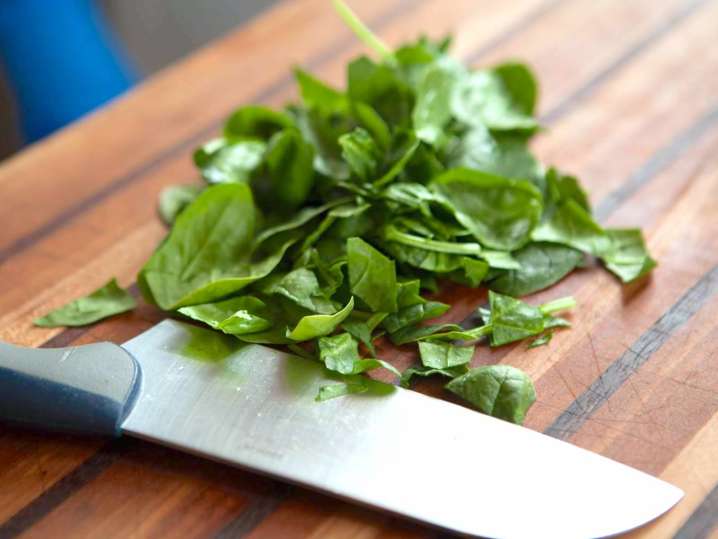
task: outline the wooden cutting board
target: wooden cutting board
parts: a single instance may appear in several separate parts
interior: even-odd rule
[[[613,226],[642,226],[660,264],[650,280],[624,287],[600,268],[581,270],[531,301],[573,294],[578,300],[573,329],[558,333],[549,346],[528,350],[522,345],[493,352],[481,347],[474,363],[506,362],[526,370],[535,379],[539,397],[525,424],[663,478],[684,488],[687,497],[667,515],[634,537],[718,538],[718,62],[718,0],[520,0],[367,0],[353,3],[370,26],[392,45],[425,31],[432,36],[455,31],[454,54],[478,66],[509,58],[523,58],[534,66],[542,83],[541,118],[547,128],[534,145],[543,160],[580,176],[589,189],[600,221]],[[105,340],[121,343],[161,319],[149,305],[87,329],[41,329],[32,327],[31,319],[118,276],[123,285],[132,285],[136,271],[166,231],[155,215],[155,199],[163,186],[198,180],[190,159],[191,149],[217,132],[221,121],[237,105],[255,102],[279,105],[295,96],[289,68],[296,63],[340,84],[346,61],[363,50],[323,0],[297,0],[283,4],[142,85],[104,109],[5,162],[0,168],[0,339],[29,346],[55,346]],[[438,537],[439,532],[277,482],[134,440],[103,441],[33,434],[0,427],[0,537],[277,537]],[[453,288],[443,294],[456,305],[446,318],[459,321],[483,299],[484,292]],[[415,358],[384,346],[381,354],[403,368]]]

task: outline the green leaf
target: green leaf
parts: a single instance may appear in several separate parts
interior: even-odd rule
[[[414,325],[422,321],[438,317],[445,313],[451,306],[440,302],[428,301],[429,302],[420,303],[401,308],[398,312],[388,315],[383,321],[383,326],[391,333],[395,333],[401,329],[411,325]]]
[[[543,167],[530,152],[525,138],[512,135],[491,133],[483,124],[476,124],[460,137],[453,140],[448,152],[448,166],[454,168],[461,167],[474,169],[504,177],[518,179],[524,179],[530,181],[543,193],[546,188]]]
[[[457,346],[447,343],[419,342],[419,350],[421,361],[424,367],[436,369],[445,369],[467,364],[471,361],[475,351],[475,347],[471,346]]]
[[[173,310],[183,306],[211,302],[237,292],[249,284],[267,275],[277,266],[290,242],[289,241],[263,259],[254,260],[249,250],[254,236],[255,212],[251,193],[247,184],[220,184],[208,188],[189,206],[178,217],[168,237],[157,249],[142,269],[138,281],[146,295],[164,310]]]
[[[624,282],[631,282],[649,273],[658,263],[651,257],[647,249],[640,229],[607,229],[606,233],[609,241],[608,246],[600,255],[607,268],[616,275]]]
[[[529,349],[541,346],[546,345],[550,342],[553,336],[553,331],[548,331],[543,334],[535,339],[529,344],[527,348]]]
[[[204,323],[213,328],[228,334],[237,335],[265,331],[271,327],[272,323],[265,318],[266,305],[256,297],[250,296],[243,296],[216,302],[184,307],[180,308],[178,312],[193,319]]]
[[[200,170],[203,178],[210,184],[229,183],[239,183],[248,182],[251,176],[262,164],[266,148],[266,143],[256,140],[242,140],[235,142],[224,139],[215,139],[200,147],[194,154],[194,162]]]
[[[342,148],[342,155],[344,159],[353,173],[362,180],[366,181],[372,178],[378,169],[380,163],[381,153],[374,140],[364,128],[356,128],[351,132],[343,135],[339,137],[339,143]]]
[[[518,424],[522,424],[528,410],[536,399],[535,389],[530,379],[523,371],[507,365],[490,365],[472,369],[467,373],[452,380],[445,386],[448,390],[469,402],[474,407],[485,414]]]
[[[575,300],[570,297],[561,298],[537,307],[532,306],[520,300],[491,291],[489,290],[490,318],[485,322],[491,326],[491,346],[499,346],[541,333],[546,329],[562,326],[567,324],[566,320],[553,318],[550,314],[575,307]]]
[[[289,116],[281,112],[276,111],[260,105],[250,105],[239,108],[227,119],[224,129],[224,136],[233,139],[247,137],[252,137],[265,140],[270,138],[273,134],[285,128],[292,126],[292,121]]]
[[[345,307],[333,314],[328,315],[322,314],[305,316],[301,318],[294,328],[286,333],[287,337],[293,341],[301,342],[328,335],[332,333],[349,315],[352,311],[354,307],[354,299],[351,298]]]
[[[455,88],[461,79],[463,74],[460,66],[449,59],[443,59],[432,64],[425,69],[416,87],[416,102],[412,116],[414,128],[418,138],[432,145],[441,145],[446,136],[445,128],[452,117],[452,104]]]
[[[347,73],[347,88],[349,97],[354,101],[366,103],[376,110],[381,117],[389,124],[395,126],[408,126],[414,102],[414,97],[409,87],[402,79],[396,70],[385,64],[378,64],[364,56],[362,56],[349,63]]]
[[[259,285],[264,294],[278,294],[284,296],[298,305],[310,311],[321,314],[333,314],[336,310],[335,304],[323,293],[315,273],[306,268],[299,268],[286,274],[275,274]]]
[[[563,278],[581,263],[583,256],[581,252],[573,248],[557,244],[542,242],[532,242],[511,254],[519,265],[519,269],[511,269],[489,283],[488,287],[497,292],[512,296],[520,296],[527,295],[551,286]]]
[[[395,312],[397,308],[397,289],[395,263],[363,240],[355,237],[347,240],[347,252],[349,281],[351,292],[359,298],[375,312]]]
[[[329,370],[345,374],[358,374],[378,368],[385,368],[398,376],[401,374],[390,364],[378,359],[360,359],[358,352],[358,347],[357,343],[349,333],[343,333],[338,335],[330,337],[322,337],[318,342],[320,359]]]
[[[532,236],[533,241],[544,241],[562,244],[597,256],[606,251],[609,245],[609,239],[604,231],[581,205],[573,199],[569,199],[556,208],[549,220],[543,223],[533,231]]]
[[[118,286],[117,280],[113,278],[104,285],[87,296],[75,300],[55,310],[40,318],[34,320],[34,325],[42,327],[84,326],[111,316],[132,310],[136,307],[136,301],[128,292]]]
[[[482,124],[493,130],[509,131],[516,130],[533,132],[539,126],[532,115],[536,91],[535,81],[526,68],[519,64],[503,65],[500,71],[490,70],[477,71],[459,79],[453,92],[451,105],[454,116],[460,121],[468,125]],[[525,71],[520,75],[522,66]]]
[[[312,145],[305,141],[297,129],[293,128],[288,128],[273,135],[267,147],[265,158],[267,164],[269,184],[269,192],[265,203],[275,209],[278,202],[281,207],[289,209],[297,207],[305,202],[314,184],[314,150]]]
[[[196,185],[175,185],[164,188],[159,195],[158,211],[163,221],[168,225],[172,225],[179,214],[198,196],[202,189],[202,186]]]
[[[369,386],[366,380],[360,377],[356,377],[354,381],[326,385],[321,387],[320,388],[315,399],[318,403],[324,401],[347,395],[364,393],[369,390]]]
[[[542,212],[541,194],[536,188],[526,182],[509,179],[468,169],[453,169],[436,178],[431,184],[434,191],[445,199],[452,209],[455,217],[463,225],[484,245],[496,249],[510,251],[520,247],[528,241],[530,233],[538,223]]]
[[[445,377],[454,378],[462,375],[469,371],[466,363],[455,367],[436,369],[438,368],[413,367],[406,369],[402,374],[400,380],[400,386],[406,388],[410,387],[411,380],[415,376],[427,377],[436,375],[440,375]]]

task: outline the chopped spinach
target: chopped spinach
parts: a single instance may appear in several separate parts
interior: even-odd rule
[[[638,229],[606,229],[593,218],[589,200],[578,179],[541,163],[530,149],[531,138],[541,129],[535,114],[539,86],[529,67],[516,61],[477,69],[465,66],[447,53],[451,40],[420,38],[392,50],[370,31],[341,0],[333,0],[339,15],[370,49],[373,57],[361,56],[348,64],[345,87],[334,87],[298,67],[294,72],[300,99],[278,110],[259,105],[242,106],[230,115],[220,136],[196,149],[193,160],[203,184],[167,188],[160,196],[159,213],[171,230],[140,271],[137,284],[147,300],[173,315],[186,317],[247,342],[284,346],[323,363],[340,382],[322,387],[317,400],[367,391],[371,383],[361,373],[375,368],[396,369],[377,357],[360,358],[359,347],[376,357],[375,341],[384,334],[395,344],[418,348],[421,364],[404,371],[400,384],[408,385],[412,377],[438,375],[454,379],[446,387],[488,414],[520,423],[536,395],[528,376],[509,366],[497,365],[468,370],[476,341],[485,340],[495,347],[530,338],[532,347],[549,343],[555,329],[570,323],[554,314],[575,304],[570,297],[534,307],[516,298],[555,285],[590,256],[598,259],[624,283],[643,277],[656,266]],[[112,281],[106,287],[36,321],[38,325],[79,325],[130,309],[135,301]],[[436,291],[448,280],[462,286],[490,288],[488,309],[478,309],[484,324],[467,328],[435,318],[449,313],[450,305],[421,295]]]

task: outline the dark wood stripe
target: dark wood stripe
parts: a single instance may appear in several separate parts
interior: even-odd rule
[[[718,123],[718,106],[703,116],[685,130],[673,138],[667,145],[660,149],[633,174],[616,189],[605,197],[594,210],[594,214],[599,221],[604,220],[626,201],[656,176],[670,165],[697,142]]]
[[[716,485],[681,527],[675,535],[673,539],[703,539],[709,537],[709,534],[718,527],[718,485]]]
[[[466,62],[470,65],[472,65],[480,60],[491,51],[506,43],[524,31],[528,27],[538,21],[544,16],[564,2],[566,0],[550,0],[539,5],[532,11],[528,13],[506,29],[506,30],[476,50],[470,53],[466,58]]]
[[[291,485],[278,482],[273,482],[273,487],[268,493],[260,495],[253,493],[253,498],[243,510],[240,515],[229,523],[215,535],[215,539],[238,539],[244,537],[250,533],[263,521],[277,509],[279,505],[288,498],[295,488]]]
[[[608,399],[618,391],[628,378],[651,358],[671,337],[679,329],[687,322],[709,301],[718,293],[718,264],[705,274],[615,361],[580,395],[559,416],[544,432],[556,438],[567,439],[577,432]]]
[[[695,12],[702,6],[706,4],[708,0],[691,0],[664,23],[653,31],[639,40],[618,57],[609,65],[593,77],[585,84],[581,86],[540,118],[542,123],[550,124],[569,113],[581,102],[593,93],[616,73],[688,17]]]
[[[94,480],[114,463],[127,449],[129,440],[113,440],[108,443],[74,470],[60,479],[31,503],[0,525],[0,539],[10,539],[19,535],[29,529],[42,518],[60,505],[75,492]]]
[[[66,225],[107,198],[140,180],[171,158],[189,151],[212,135],[220,126],[226,114],[220,118],[214,119],[210,124],[199,131],[164,150],[151,159],[106,186],[102,189],[63,211],[53,219],[0,250],[0,264],[21,253]],[[310,69],[317,69],[339,53],[346,50],[356,42],[356,37],[351,35],[335,41],[310,58],[306,65]],[[416,3],[426,0],[400,0],[390,6],[392,7],[371,21],[370,25],[380,29],[398,18],[410,3],[415,9]],[[247,102],[256,103],[266,102],[291,85],[294,80],[291,75],[286,75],[249,98]]]

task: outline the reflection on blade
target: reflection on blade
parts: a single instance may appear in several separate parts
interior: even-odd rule
[[[256,345],[244,345],[215,333],[167,320],[124,345],[142,364],[144,387],[136,405],[122,427],[126,433],[239,466],[246,467],[456,531],[488,537],[533,538],[539,537],[570,538],[607,536],[634,528],[660,515],[679,500],[683,492],[669,484],[605,458],[535,432],[414,392],[377,385],[373,392],[317,403],[314,399],[319,386],[328,383],[319,364]]]

